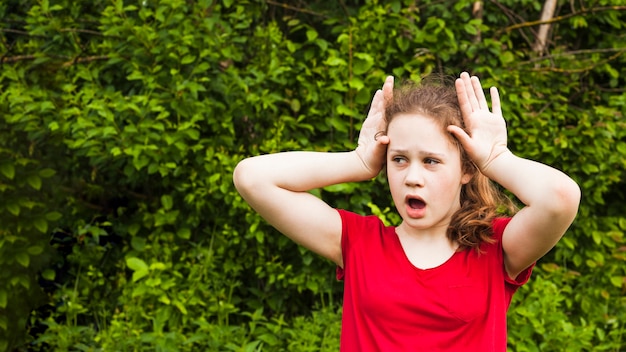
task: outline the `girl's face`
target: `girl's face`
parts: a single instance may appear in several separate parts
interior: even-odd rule
[[[470,181],[472,175],[462,172],[460,151],[451,141],[451,135],[444,131],[432,118],[417,114],[399,114],[394,116],[388,127],[387,134],[390,140],[387,150],[387,175],[391,193],[396,207],[402,218],[405,231],[440,230],[446,231],[452,215],[460,208],[460,193],[462,186]]]

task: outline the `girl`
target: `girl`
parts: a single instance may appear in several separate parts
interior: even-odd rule
[[[515,156],[507,147],[507,136],[497,88],[491,88],[492,111],[490,112],[479,79],[463,72],[455,83],[455,88],[430,85],[404,88],[393,93],[393,78],[389,76],[374,97],[354,151],[334,153],[306,152],[287,152],[249,158],[239,163],[234,172],[234,183],[245,200],[272,225],[291,239],[337,264],[337,277],[345,281],[341,341],[341,351],[506,351],[506,312],[514,292],[529,279],[533,265],[556,244],[575,218],[581,193],[576,183],[564,174],[548,166]],[[367,180],[376,176],[385,166],[391,195],[403,222],[387,228],[376,216],[362,216],[348,211],[335,209],[307,191],[339,183]],[[496,215],[503,206],[514,211],[511,202],[502,195],[490,180],[512,192],[525,206],[511,217]]]

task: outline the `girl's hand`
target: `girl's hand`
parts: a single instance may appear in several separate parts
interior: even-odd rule
[[[386,120],[384,115],[385,111],[386,103],[393,98],[393,92],[394,78],[388,75],[383,85],[382,89],[377,90],[373,98],[368,115],[362,126],[359,136],[356,152],[367,170],[371,173],[372,177],[376,176],[384,166],[386,158],[386,150],[389,143],[389,138],[385,135],[386,131]]]
[[[491,87],[490,92],[492,103],[492,109],[490,113],[485,96],[478,77],[474,76],[470,77],[467,72],[463,72],[455,83],[460,108],[467,132],[457,126],[448,126],[448,131],[458,139],[469,156],[484,175],[492,161],[502,154],[508,151],[506,123],[502,115],[498,91],[496,87]]]

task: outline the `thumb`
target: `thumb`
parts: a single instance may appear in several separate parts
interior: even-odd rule
[[[452,125],[447,126],[447,131],[453,135],[461,144],[461,145],[465,147],[469,146],[471,142],[471,138],[463,129],[458,126]]]

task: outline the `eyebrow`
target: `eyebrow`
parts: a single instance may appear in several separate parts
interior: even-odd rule
[[[442,153],[431,152],[425,151],[420,151],[419,154],[424,157],[430,157],[441,158],[439,159],[445,158],[446,155]],[[401,149],[396,148],[388,150],[388,153],[403,154],[407,154],[409,153],[407,149]]]

